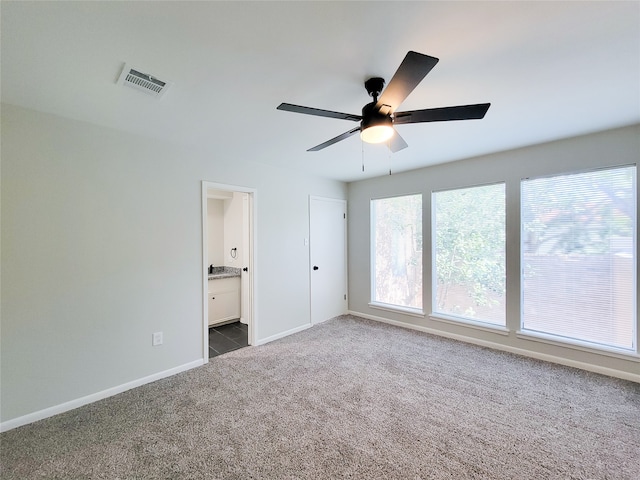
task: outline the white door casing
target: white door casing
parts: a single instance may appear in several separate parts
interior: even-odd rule
[[[250,317],[251,305],[251,295],[249,294],[251,290],[250,281],[250,275],[248,274],[250,245],[251,218],[250,201],[249,194],[243,194],[243,204],[242,208],[243,214],[243,235],[242,246],[243,258],[241,282],[241,319],[242,323],[249,324],[248,318]]]
[[[207,207],[208,190],[212,189],[229,193],[237,192],[246,194],[246,202],[243,202],[243,232],[242,249],[244,255],[242,265],[241,285],[242,297],[241,309],[245,309],[241,313],[243,319],[248,325],[248,345],[255,345],[258,332],[257,303],[255,265],[257,265],[257,217],[256,213],[257,203],[257,190],[250,188],[202,181],[202,229],[203,237],[202,241],[203,269],[203,363],[208,363],[209,359],[208,324],[208,276],[207,272],[208,264],[207,260],[208,254]]]
[[[311,323],[315,324],[346,313],[347,309],[346,220],[346,201],[342,200],[310,196],[309,203],[310,233],[310,279]]]

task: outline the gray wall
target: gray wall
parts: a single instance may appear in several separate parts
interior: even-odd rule
[[[563,363],[630,378],[640,381],[640,357],[628,359],[597,354],[517,337],[515,333],[519,328],[520,296],[519,274],[520,270],[520,194],[519,190],[520,180],[526,177],[578,171],[601,167],[636,163],[640,157],[640,125],[628,127],[472,159],[434,166],[410,172],[350,183],[348,203],[349,215],[349,309],[353,312],[393,322],[397,322],[423,330],[547,359],[554,359]],[[431,191],[506,181],[507,213],[507,326],[510,331],[507,336],[465,326],[445,323],[429,318],[431,310],[431,231],[430,218]],[[423,263],[424,281],[423,286],[425,319],[368,307],[370,299],[370,199],[421,192],[423,196]]]
[[[94,394],[202,359],[202,269],[201,180],[257,188],[258,231],[257,298],[258,340],[309,324],[308,249],[301,240],[308,236],[308,194],[346,199],[345,184],[303,175],[234,157],[232,146],[221,145],[213,155],[8,105],[2,105],[1,370],[1,418],[2,423]],[[431,190],[499,181],[507,181],[509,245],[507,264],[510,279],[519,278],[519,181],[522,177],[636,162],[640,152],[640,125],[573,139],[349,184],[349,288],[350,310],[477,341],[483,341],[638,375],[640,363],[495,334],[369,308],[369,198],[421,191],[425,200],[425,253],[430,247],[429,204]],[[518,282],[510,282],[508,293],[508,326],[518,329]],[[151,332],[164,331],[164,345],[151,348]],[[425,276],[425,310],[429,312],[431,279]],[[430,256],[425,254],[425,272],[430,272]]]
[[[309,252],[302,239],[308,236],[308,195],[346,199],[345,183],[307,176],[234,157],[234,146],[221,144],[210,154],[3,104],[2,117],[1,411],[2,422],[53,407],[203,359],[201,180],[257,189],[257,335],[260,340],[309,324]],[[151,347],[151,334],[163,330],[164,345]]]

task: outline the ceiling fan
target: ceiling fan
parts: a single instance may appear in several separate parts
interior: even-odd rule
[[[298,113],[361,122],[359,126],[307,150],[308,151],[318,151],[360,132],[362,140],[369,143],[379,143],[389,141],[389,148],[394,153],[409,146],[395,129],[393,125],[428,122],[475,119],[482,119],[490,106],[489,103],[395,112],[401,104],[437,63],[439,59],[412,51],[409,51],[384,91],[382,92],[385,82],[383,78],[376,77],[366,80],[364,86],[374,101],[363,106],[361,115],[338,112],[284,103],[280,104],[276,109]]]

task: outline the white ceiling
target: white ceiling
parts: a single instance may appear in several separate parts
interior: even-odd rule
[[[1,101],[190,146],[215,158],[252,160],[346,181],[350,181],[396,172],[640,122],[640,2],[176,2],[13,2],[2,0]],[[363,146],[357,135],[317,153],[305,150],[358,125],[352,122],[276,111],[281,102],[358,114],[369,100],[362,83],[371,76],[383,76],[388,82],[409,49],[437,57],[441,60],[398,110],[492,102],[484,120],[403,125],[397,127],[410,147],[391,156],[385,146]],[[125,63],[174,84],[160,101],[115,83]],[[361,170],[363,155],[367,170]]]

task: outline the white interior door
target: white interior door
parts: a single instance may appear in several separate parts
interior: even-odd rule
[[[345,313],[347,309],[346,240],[346,201],[312,196],[309,203],[310,219],[310,273],[311,323],[321,322]]]

